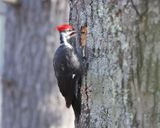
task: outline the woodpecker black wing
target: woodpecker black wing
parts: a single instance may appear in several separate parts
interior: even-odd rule
[[[57,50],[55,54],[53,64],[54,62],[54,66],[56,77],[57,77],[61,75],[65,76],[66,75],[82,74],[82,68],[80,60],[78,57],[78,56],[74,50],[73,48],[68,47],[64,45],[61,45]]]

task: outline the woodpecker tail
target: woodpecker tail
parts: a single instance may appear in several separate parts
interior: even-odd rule
[[[81,78],[77,80],[76,81],[75,87],[75,91],[72,101],[72,106],[74,111],[75,117],[76,120],[79,121],[79,119],[81,112],[81,95],[80,91],[81,87]]]
[[[81,77],[77,75],[74,79],[70,76],[63,77],[59,77],[58,82],[59,88],[61,92],[65,99],[66,103],[66,107],[68,108],[72,105],[74,111],[75,117],[75,118],[78,122],[79,118],[79,117],[81,113],[81,95],[80,91],[81,87]]]
[[[72,105],[74,112],[76,121],[77,120],[79,120],[79,117],[81,113],[81,103],[80,99],[78,99],[74,96],[73,98]]]

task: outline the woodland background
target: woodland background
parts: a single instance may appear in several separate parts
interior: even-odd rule
[[[87,72],[84,77],[81,90],[82,96],[82,112],[80,122],[76,124],[76,128],[160,128],[160,35],[160,0],[80,0],[35,0],[20,0],[20,4],[0,3],[0,62],[1,84],[1,108],[0,106],[2,128],[72,128],[74,124],[73,109],[66,109],[63,97],[59,92],[53,70],[52,61],[55,50],[58,46],[59,35],[55,28],[60,24],[69,21],[75,28],[78,33],[76,40],[77,44],[76,46],[79,51],[80,29],[85,25],[88,31],[87,35],[87,47],[88,57],[86,61],[89,66]]]

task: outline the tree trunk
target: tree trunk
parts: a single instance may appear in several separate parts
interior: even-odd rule
[[[59,39],[55,29],[55,26],[60,23],[68,21],[68,8],[67,1],[61,0],[52,0],[54,1],[46,0],[21,0],[19,5],[13,5],[7,4],[6,15],[6,23],[5,27],[6,31],[4,60],[3,77],[3,88],[2,121],[2,127],[5,128],[58,128],[71,128],[73,124],[73,116],[73,112],[66,110],[64,99],[62,101],[62,96],[61,96],[57,87],[56,80],[54,76],[54,72],[52,64],[53,55]]]
[[[80,122],[75,124],[77,128],[159,128],[160,126],[160,73],[160,32],[160,18],[159,14],[160,6],[160,1],[158,0],[151,1],[147,0],[120,0],[122,1],[114,0],[88,0],[86,1],[75,1],[71,3],[70,21],[77,29],[80,33],[80,28],[86,23],[88,27],[87,42],[87,48],[90,54],[88,58],[89,68],[82,86],[82,112]],[[80,37],[77,38],[78,42]]]

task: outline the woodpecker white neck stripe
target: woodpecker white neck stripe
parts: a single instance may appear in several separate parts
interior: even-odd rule
[[[68,47],[69,48],[73,48],[72,45],[67,42],[64,42],[60,44],[60,46],[64,45]]]
[[[67,39],[64,34],[65,33],[60,33],[60,42],[61,40],[60,45],[64,45],[69,48],[73,48],[71,44],[69,43],[68,43]]]

